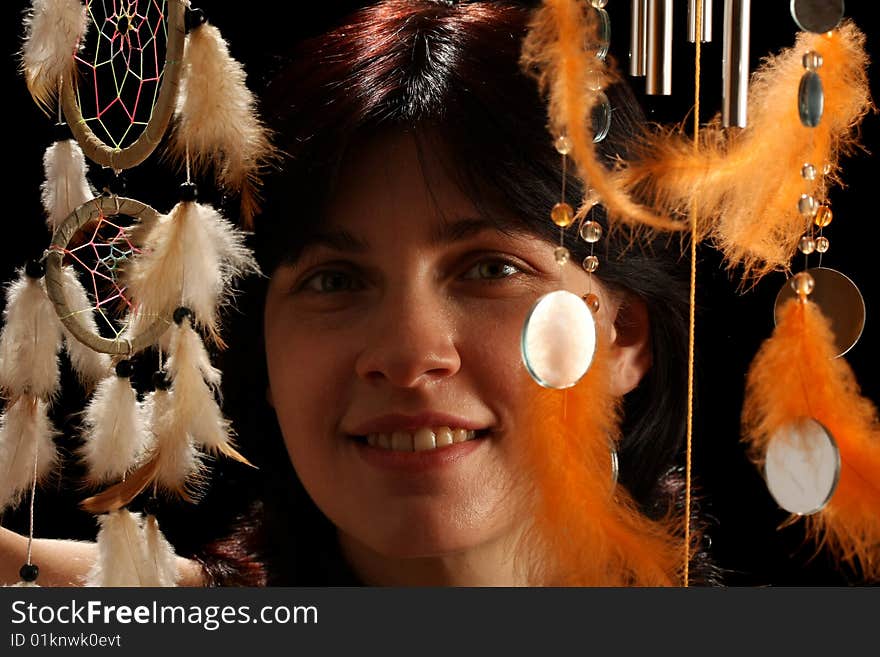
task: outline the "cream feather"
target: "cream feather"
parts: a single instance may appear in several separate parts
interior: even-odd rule
[[[149,571],[146,555],[144,534],[140,515],[123,509],[99,516],[100,528],[97,537],[98,556],[95,563],[86,578],[86,586],[97,587],[141,587]]]
[[[43,279],[31,279],[22,269],[19,273],[19,278],[7,288],[4,316],[5,323],[0,334],[0,389],[7,398],[13,398],[25,394],[48,400],[56,393],[59,382],[59,371],[58,354],[62,339],[62,326],[51,302],[46,293]]]
[[[48,113],[51,104],[57,98],[61,81],[75,68],[74,55],[79,40],[86,33],[87,25],[85,8],[79,0],[34,0],[24,19],[25,37],[21,55],[21,63],[29,92],[39,106]]]
[[[170,152],[182,163],[188,150],[191,164],[200,173],[212,168],[220,186],[240,194],[243,222],[248,228],[258,209],[259,176],[268,161],[274,157],[267,131],[257,115],[255,98],[246,85],[246,74],[241,64],[230,56],[227,44],[217,28],[209,24],[204,24],[189,33],[186,41],[180,91],[176,111],[176,120]]]
[[[112,374],[99,383],[84,413],[84,443],[80,452],[87,465],[87,479],[90,483],[97,484],[120,478],[137,465],[148,443],[145,412],[138,402],[135,391],[127,378]]]
[[[54,233],[65,219],[78,207],[97,195],[86,178],[87,168],[85,157],[78,143],[74,139],[58,140],[48,147],[43,158],[45,177],[41,187],[41,196],[48,227]]]
[[[46,402],[23,397],[9,404],[5,412],[0,418],[0,511],[10,506],[16,505],[33,484],[36,464],[36,474],[38,482],[45,478],[52,470],[57,460],[57,449],[53,439],[56,434],[48,417]]]
[[[219,306],[230,298],[233,280],[247,274],[260,272],[255,260],[244,242],[245,233],[237,229],[210,206],[188,202],[183,202],[176,205],[167,216],[162,217],[149,233],[144,253],[133,260],[124,275],[125,283],[141,317],[146,319],[158,316],[169,318],[176,308],[183,305],[193,310],[197,326],[204,329],[216,342],[220,343],[217,314]]]
[[[250,463],[234,449],[230,422],[223,416],[213,393],[220,384],[220,372],[210,364],[209,358],[199,336],[192,327],[188,318],[184,318],[179,325],[172,329],[171,349],[167,365],[173,379],[172,392],[172,412],[178,425],[185,428],[194,441],[213,455],[220,453],[244,463]]]
[[[147,515],[144,521],[145,548],[148,567],[145,580],[141,582],[143,586],[154,587],[172,587],[177,585],[178,577],[177,561],[174,549],[161,532],[156,517],[152,515]]]
[[[97,352],[79,341],[64,326],[64,345],[70,359],[71,364],[83,385],[90,388],[105,377],[110,371],[111,360],[108,354]],[[64,291],[68,306],[77,316],[80,322],[88,328],[92,334],[99,334],[98,328],[87,293],[72,267],[67,266],[62,269]]]
[[[148,396],[146,403],[151,415],[150,426],[154,442],[150,458],[156,462],[156,466],[153,481],[165,491],[173,495],[189,500],[198,495],[204,481],[202,456],[196,449],[191,438],[174,413],[174,403],[172,392],[157,390]]]

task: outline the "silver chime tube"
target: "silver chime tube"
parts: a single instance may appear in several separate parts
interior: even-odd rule
[[[672,95],[672,24],[673,6],[672,0],[648,0],[647,25],[647,32],[646,93],[652,95]]]
[[[629,75],[634,76],[646,76],[647,45],[647,8],[648,0],[631,0],[631,41],[629,67]]]
[[[749,70],[750,18],[750,0],[725,0],[724,11],[724,21],[722,71],[722,120],[725,127],[733,126],[743,127],[747,126],[747,110]]]
[[[703,11],[700,32],[700,41],[706,43],[712,41],[712,20],[713,14],[712,10],[713,4],[713,0],[703,0]],[[695,44],[697,36],[697,5],[700,0],[689,0],[688,11],[688,41]]]

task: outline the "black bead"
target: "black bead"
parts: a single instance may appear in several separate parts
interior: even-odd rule
[[[53,139],[55,142],[69,140],[73,138],[73,136],[69,124],[62,122],[54,123],[53,130]]]
[[[117,173],[109,168],[101,168],[99,176],[100,180],[99,185],[103,193],[111,195],[124,195],[127,184],[125,175],[122,173]]]
[[[20,569],[19,574],[22,581],[27,582],[33,582],[37,580],[39,573],[39,568],[34,564],[24,564]]]
[[[130,378],[133,371],[133,367],[131,361],[127,359],[125,359],[118,362],[115,368],[116,375],[122,378]]]
[[[36,279],[42,278],[45,274],[45,264],[39,260],[29,260],[25,266],[25,273],[29,278]]]
[[[183,202],[193,202],[197,200],[197,186],[191,182],[185,182],[180,185],[179,192],[179,199]]]
[[[181,306],[176,309],[173,314],[173,319],[176,325],[180,325],[185,318],[191,318],[193,315],[192,311],[189,308]]]
[[[207,18],[205,12],[199,8],[187,8],[185,14],[185,29],[187,33],[207,22]]]
[[[152,385],[155,390],[165,391],[169,389],[171,385],[171,380],[167,377],[167,372],[159,370],[153,373],[152,378]]]

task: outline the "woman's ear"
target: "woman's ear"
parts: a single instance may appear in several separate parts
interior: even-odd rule
[[[627,294],[620,299],[615,311],[610,352],[611,393],[619,397],[633,390],[639,383],[652,365],[652,346],[649,314],[645,302],[635,295]]]

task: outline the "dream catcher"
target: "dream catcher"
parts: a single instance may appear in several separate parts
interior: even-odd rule
[[[160,495],[195,502],[207,476],[207,458],[222,457],[248,463],[234,446],[234,432],[217,404],[221,374],[211,363],[208,347],[223,348],[219,315],[238,278],[259,272],[242,232],[210,205],[198,202],[193,176],[209,176],[223,192],[240,197],[242,221],[246,227],[257,210],[259,175],[271,151],[240,64],[232,59],[218,30],[184,0],[35,0],[26,17],[22,67],[32,97],[47,114],[58,110],[58,138],[46,151],[42,199],[51,238],[44,254],[21,267],[18,278],[9,286],[0,347],[0,386],[7,403],[0,424],[0,509],[30,497],[32,541],[35,490],[59,460],[48,410],[58,397],[62,349],[90,398],[82,414],[82,458],[93,493],[82,506],[99,517],[98,560],[86,583],[99,586],[170,586],[177,580],[175,557],[155,518],[155,500]],[[121,193],[123,173],[149,158],[160,144],[185,176],[176,205],[166,214]],[[86,161],[104,168],[106,184],[97,193],[88,180]],[[146,365],[153,373],[145,390],[136,389],[135,370]],[[21,571],[22,582],[35,584],[39,571],[29,558]],[[143,516],[127,508],[141,493],[148,496]]]
[[[525,368],[537,383],[534,423],[555,440],[529,440],[535,452],[523,466],[532,470],[539,508],[533,539],[554,557],[547,567],[561,584],[608,583],[607,572],[623,572],[624,584],[687,584],[694,539],[690,524],[696,245],[704,240],[720,250],[730,267],[742,271],[743,284],[752,284],[770,271],[791,271],[794,254],[803,254],[804,268],[778,293],[775,331],[756,357],[749,373],[743,420],[751,457],[763,470],[771,495],[793,518],[805,518],[809,535],[842,561],[860,568],[866,580],[880,577],[880,438],[875,407],[863,397],[842,355],[856,342],[864,324],[864,303],[855,285],[844,274],[821,266],[832,212],[827,200],[829,187],[840,182],[839,158],[857,146],[856,128],[870,108],[864,35],[844,16],[842,0],[791,1],[791,15],[802,30],[792,48],[766,60],[751,76],[749,69],[750,0],[724,1],[722,112],[706,125],[700,125],[700,43],[712,40],[712,0],[693,0],[689,8],[689,37],[695,45],[696,88],[693,132],[646,129],[632,161],[608,168],[599,162],[595,145],[606,136],[611,108],[603,90],[621,75],[607,56],[611,28],[605,0],[545,0],[535,14],[523,51],[523,70],[535,76],[547,101],[551,141],[562,158],[563,198],[548,214],[561,233],[556,262],[567,264],[566,231],[590,244],[590,254],[581,264],[590,275],[600,267],[592,248],[604,235],[591,210],[601,203],[612,230],[677,232],[689,236],[691,248],[691,308],[685,526],[645,521],[622,491],[614,491],[614,446],[585,444],[584,435],[615,436],[617,407],[594,384],[604,376],[603,347],[594,327],[600,300],[591,291],[582,298],[562,290],[541,297],[527,318],[521,338]],[[647,94],[671,94],[672,6],[671,0],[632,0],[629,74],[644,77]],[[577,210],[565,202],[565,173],[570,164],[583,183],[584,197]],[[584,498],[571,500],[571,490],[581,491]]]

